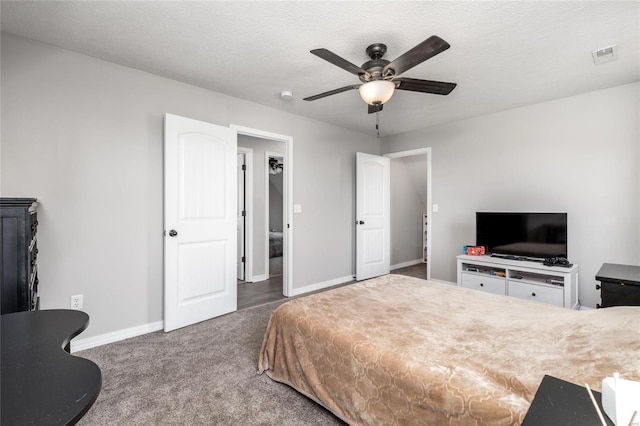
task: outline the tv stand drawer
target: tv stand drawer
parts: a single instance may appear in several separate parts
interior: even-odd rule
[[[505,279],[484,275],[469,273],[462,273],[461,286],[467,288],[495,294],[505,295]]]
[[[510,281],[508,283],[508,295],[514,297],[563,307],[564,292],[562,288],[554,288],[520,282]]]

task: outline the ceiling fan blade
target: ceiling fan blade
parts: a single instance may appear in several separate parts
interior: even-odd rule
[[[456,83],[452,83],[419,79],[407,78],[397,78],[392,81],[396,84],[396,89],[403,90],[443,95],[448,95],[457,85]]]
[[[419,64],[451,47],[446,41],[437,36],[433,35],[424,41],[408,51],[384,67],[382,73],[383,76],[390,75],[399,75]]]
[[[383,107],[383,104],[377,104],[373,105],[368,105],[368,114],[374,113],[377,112],[382,111]]]
[[[358,84],[356,85],[351,85],[343,87],[322,93],[312,96],[303,99],[303,100],[308,101],[312,101],[332,95],[359,88],[361,86]]]
[[[358,66],[346,60],[332,52],[324,48],[320,48],[309,51],[313,54],[343,69],[351,73],[359,76],[362,75],[368,75],[368,73],[364,70]]]

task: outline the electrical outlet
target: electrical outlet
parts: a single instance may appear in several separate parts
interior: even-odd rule
[[[83,307],[83,295],[74,295],[72,296],[71,297],[71,301],[70,305],[71,309],[78,310],[82,309]]]

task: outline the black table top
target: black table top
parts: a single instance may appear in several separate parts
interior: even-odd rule
[[[551,376],[545,375],[537,391],[530,407],[521,426],[544,426],[555,425],[578,426],[603,426],[585,387],[579,386]],[[594,398],[597,402],[607,426],[614,426],[613,422],[608,418],[602,408],[601,393],[596,391],[592,391]]]
[[[43,310],[37,311],[12,313],[0,316],[1,328],[1,421],[3,425],[75,424],[89,409],[95,401],[100,391],[102,382],[101,371],[96,364],[89,360],[71,355],[64,350],[72,338],[78,335],[88,326],[89,316],[84,312],[72,310]]]
[[[601,281],[618,281],[628,283],[636,284],[640,285],[640,266],[604,263],[596,275],[596,280]]]

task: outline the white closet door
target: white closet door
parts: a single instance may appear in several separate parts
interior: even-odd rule
[[[241,280],[245,280],[245,264],[243,257],[245,250],[244,244],[245,236],[245,166],[245,153],[238,153],[237,156],[238,195],[237,204],[237,279]]]
[[[390,273],[390,159],[385,157],[362,153],[356,153],[356,277],[358,281]]]

